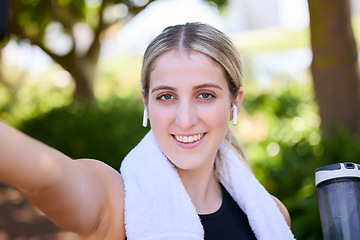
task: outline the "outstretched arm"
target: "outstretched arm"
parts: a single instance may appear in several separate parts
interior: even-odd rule
[[[73,160],[60,152],[36,140],[29,137],[17,130],[0,121],[0,182],[10,185],[20,190],[56,224],[65,229],[78,233],[79,235],[88,236],[98,231],[102,228],[107,229],[104,223],[110,219],[119,221],[120,227],[123,220],[122,205],[123,191],[122,180],[120,174],[106,165],[98,161],[92,160]],[[122,231],[119,235],[123,236],[124,231],[121,227]],[[116,209],[117,213],[112,213]],[[112,199],[117,198],[116,202]]]
[[[0,181],[13,186],[17,188],[25,193],[30,195],[45,189],[59,179],[62,173],[61,171],[63,167],[67,166],[72,160],[61,153],[29,137],[17,130],[0,121],[0,161],[1,165],[0,172]]]

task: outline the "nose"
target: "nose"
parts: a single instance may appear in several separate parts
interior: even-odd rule
[[[188,130],[192,128],[197,122],[197,112],[195,104],[194,104],[190,101],[180,101],[176,110],[175,124],[182,130]]]

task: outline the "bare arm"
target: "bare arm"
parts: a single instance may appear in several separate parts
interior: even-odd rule
[[[99,235],[101,231],[106,233],[109,229],[109,225],[105,223],[111,220],[116,220],[118,229],[123,223],[123,191],[122,180],[120,174],[106,165],[98,161],[92,160],[79,160],[75,161],[60,152],[41,143],[31,138],[0,121],[0,182],[10,185],[19,189],[56,224],[63,228],[77,233],[84,236]],[[120,235],[118,239],[123,239],[124,231],[121,226],[116,235]],[[106,239],[105,234],[102,239]]]
[[[287,222],[288,226],[291,227],[291,222],[290,215],[287,209],[283,203],[277,198],[273,196],[272,197],[280,210],[280,211],[284,217],[286,222]]]

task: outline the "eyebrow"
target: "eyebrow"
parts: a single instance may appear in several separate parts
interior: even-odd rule
[[[216,84],[207,83],[199,85],[198,85],[192,88],[195,90],[203,88],[216,88],[222,90],[223,90],[220,86]],[[163,90],[170,90],[175,91],[176,89],[176,88],[169,86],[163,85],[159,85],[161,86],[158,86],[152,89],[151,92],[152,93],[156,91]]]
[[[164,85],[160,85],[160,86],[153,88],[151,92],[152,93],[156,91],[163,90],[170,90],[174,91],[177,90],[173,87],[168,86]]]
[[[219,85],[210,83],[204,83],[206,84],[202,84],[194,87],[193,89],[197,90],[195,89],[206,88],[217,88],[221,90],[223,90]]]

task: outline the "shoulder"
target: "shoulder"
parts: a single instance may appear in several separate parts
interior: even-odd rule
[[[105,200],[104,202],[107,204],[115,202],[119,205],[123,206],[124,194],[124,186],[122,177],[119,171],[114,169],[108,165],[100,161],[91,159],[80,159],[76,160],[87,173],[92,179],[91,183],[92,182],[97,185],[92,187],[97,187],[99,191],[101,191]]]
[[[90,159],[78,159],[74,161],[83,169],[83,171],[87,173],[92,179],[96,180],[104,186],[101,187],[105,187],[105,190],[109,188],[114,189],[114,187],[118,187],[116,189],[122,190],[123,192],[123,183],[122,178],[120,172],[111,167],[105,163],[98,160]]]
[[[90,159],[79,159],[75,161],[86,175],[89,176],[86,178],[96,185],[92,187],[97,187],[107,196],[111,196],[112,198],[107,200],[112,200],[114,195],[118,197],[124,197],[124,187],[122,177],[119,171],[116,170],[105,163],[98,160]]]
[[[291,226],[291,222],[290,215],[287,209],[283,203],[277,198],[274,196],[272,196],[272,197],[277,205],[280,211],[284,217],[289,227]]]
[[[120,173],[108,165],[98,160],[84,159],[78,159],[78,163],[82,165],[93,177],[97,179],[97,183],[100,190],[101,196],[103,204],[99,218],[98,227],[89,235],[95,236],[95,239],[125,239],[124,208],[124,187],[122,177]],[[89,239],[87,236],[85,239]]]

